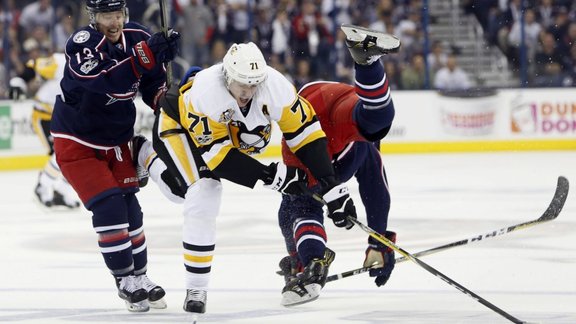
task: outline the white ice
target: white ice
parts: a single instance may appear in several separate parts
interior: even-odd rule
[[[21,323],[189,323],[192,318],[181,309],[184,296],[183,265],[181,261],[181,206],[172,204],[161,195],[152,182],[138,194],[144,212],[149,255],[148,274],[155,281],[166,288],[168,308],[141,314],[130,314],[116,295],[115,285],[102,260],[91,224],[91,214],[86,211],[48,211],[34,202],[33,192],[37,171],[0,172],[0,322]],[[387,285],[378,289],[366,273],[328,283],[317,301],[288,309],[280,305],[283,279],[275,274],[278,262],[285,254],[276,214],[280,195],[258,185],[253,191],[225,181],[222,212],[218,220],[218,239],[206,314],[198,323],[508,323],[507,319],[459,291],[412,262],[399,263]],[[508,152],[504,153],[409,155],[384,155],[393,200],[388,227],[398,233],[398,245],[412,253],[538,218],[550,203],[559,175],[564,175],[576,186],[576,152]],[[422,260],[509,314],[524,321],[542,323],[576,323],[576,189],[572,189],[562,213],[556,220],[497,237],[423,257]],[[329,246],[338,253],[330,271],[336,273],[358,268],[362,263],[367,235],[360,229],[343,230],[335,227],[328,221]],[[360,208],[359,219],[365,222],[364,211]],[[358,198],[356,187],[352,184],[354,197]]]

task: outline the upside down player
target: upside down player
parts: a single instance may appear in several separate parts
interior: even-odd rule
[[[355,87],[345,84],[330,82],[315,82],[307,84],[298,93],[311,103],[329,141],[328,148],[338,180],[344,182],[355,176],[359,185],[360,195],[366,211],[368,226],[395,242],[396,233],[387,230],[388,213],[390,206],[390,196],[385,172],[378,148],[380,140],[385,137],[390,129],[395,113],[385,72],[379,59],[383,54],[398,51],[400,43],[395,37],[379,32],[349,25],[341,27],[347,36],[346,44],[355,62]],[[325,283],[329,264],[324,264],[322,258],[325,254],[326,236],[323,224],[322,205],[309,196],[284,195],[278,212],[279,222],[289,255],[280,261],[281,273],[285,274],[286,284],[282,292],[282,304],[286,306],[295,305],[311,301],[316,299]],[[377,286],[385,285],[394,267],[394,252],[369,236],[364,263],[365,267],[373,266],[370,272]],[[291,152],[283,140],[282,151],[285,165],[304,167],[297,157]],[[325,268],[320,279],[316,277],[308,271],[315,268]],[[316,180],[309,174],[310,184],[315,186]]]

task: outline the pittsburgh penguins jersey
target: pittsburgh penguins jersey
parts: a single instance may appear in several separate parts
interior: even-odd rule
[[[37,75],[41,76],[43,81],[34,97],[35,102],[34,107],[35,110],[51,114],[52,112],[56,96],[62,94],[60,86],[60,82],[63,76],[66,63],[65,55],[62,53],[55,53],[48,57],[43,57],[36,59],[33,63],[33,67]]]
[[[223,172],[215,172],[220,176],[241,170],[245,172],[251,168],[247,166],[242,169],[247,160],[238,155],[238,151],[247,155],[257,154],[263,151],[270,142],[273,121],[277,124],[292,151],[303,155],[303,161],[321,177],[334,174],[326,151],[325,135],[310,104],[298,95],[293,85],[280,73],[271,67],[267,68],[267,79],[258,86],[254,95],[246,108],[240,108],[226,87],[222,64],[218,64],[197,73],[189,90],[184,92],[180,100],[179,109],[180,123],[188,132],[195,145],[200,150],[203,159],[210,170],[227,170]],[[325,158],[313,158],[313,156],[325,156]],[[254,181],[249,181],[249,187]]]
[[[162,64],[158,64],[151,70],[141,75],[135,67],[136,62],[132,54],[132,47],[141,41],[146,40],[151,36],[148,30],[137,23],[130,22],[125,24],[120,41],[114,45],[92,26],[83,27],[70,36],[67,42],[65,51],[66,59],[66,67],[61,84],[63,94],[56,99],[51,126],[51,132],[54,137],[64,137],[95,148],[110,148],[129,141],[133,135],[133,128],[136,116],[136,110],[133,101],[139,89],[145,103],[151,107],[159,90],[165,86],[165,71]]]

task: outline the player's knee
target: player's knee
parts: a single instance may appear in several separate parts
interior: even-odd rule
[[[115,194],[96,201],[89,207],[93,214],[92,219],[93,225],[97,232],[102,232],[112,227],[118,228],[121,224],[126,224],[126,229],[128,226],[128,210],[123,194]]]
[[[215,219],[219,212],[221,200],[222,188],[220,181],[208,178],[202,178],[189,187],[185,195],[184,208],[185,223],[195,222],[210,223],[210,224],[215,223]]]
[[[360,101],[354,110],[354,118],[362,135],[371,141],[375,141],[383,138],[388,132],[392,124],[395,114],[394,104],[391,101],[387,106],[380,109],[364,109]]]

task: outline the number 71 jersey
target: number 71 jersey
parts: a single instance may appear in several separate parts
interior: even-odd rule
[[[283,134],[289,147],[295,152],[305,145],[325,136],[317,119],[314,111],[309,102],[298,96],[294,87],[282,74],[269,66],[267,79],[259,85],[252,99],[246,108],[240,108],[234,98],[227,89],[221,63],[197,73],[189,89],[184,91],[179,104],[180,123],[188,131],[190,136],[200,150],[204,160],[210,169],[216,168],[226,157],[231,150],[239,150],[246,154],[257,154],[262,152],[270,142],[272,128],[271,121],[276,122]]]

